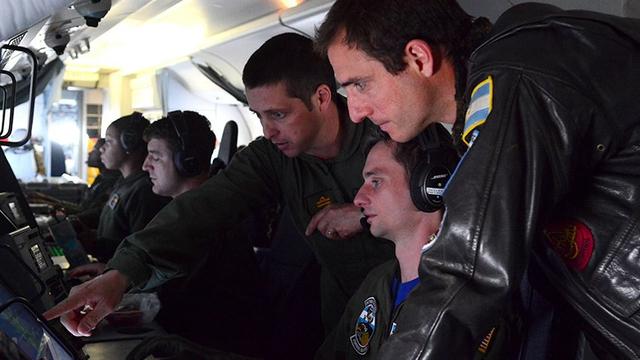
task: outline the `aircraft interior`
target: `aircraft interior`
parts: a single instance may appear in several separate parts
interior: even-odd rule
[[[67,297],[72,286],[79,284],[77,279],[69,279],[68,269],[97,260],[76,240],[79,230],[67,217],[86,195],[100,171],[88,164],[91,151],[113,121],[130,113],[139,112],[152,123],[175,110],[190,110],[206,116],[218,140],[211,158],[211,174],[217,173],[230,163],[235,153],[263,134],[260,119],[249,109],[241,72],[250,55],[263,43],[276,34],[294,32],[311,38],[333,4],[328,0],[0,0],[0,102],[2,111],[0,175],[0,333],[16,340],[23,359],[124,359],[130,350],[146,338],[168,334],[156,321],[142,322],[127,317],[115,318],[92,337],[74,338],[56,321],[45,321],[41,314]],[[273,281],[284,285],[276,296],[291,297],[279,304],[279,312],[289,312],[286,327],[308,316],[315,321],[320,311],[316,293],[320,276],[312,252],[295,229],[289,208],[268,209],[271,224],[245,225],[254,230],[254,248],[259,260],[266,258],[278,266]],[[584,9],[628,17],[640,18],[640,0],[543,0],[566,9]],[[460,0],[460,4],[470,14],[495,20],[506,9],[524,0]],[[315,336],[323,330],[310,327],[308,337],[300,331],[292,341],[299,345],[281,358],[309,358],[318,344]],[[31,341],[25,333],[36,335]],[[307,308],[291,304],[309,304]]]

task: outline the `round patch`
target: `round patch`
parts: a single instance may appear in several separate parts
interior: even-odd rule
[[[369,348],[370,342],[374,334],[376,325],[376,321],[377,303],[375,297],[369,297],[364,302],[364,307],[357,320],[355,325],[354,334],[350,337],[350,341],[355,351],[360,355],[366,354]]]
[[[591,230],[584,224],[577,220],[574,219],[557,222],[549,225],[545,228],[544,233],[551,247],[564,261],[569,267],[577,271],[581,271],[585,269],[592,255],[594,246],[594,239]]]

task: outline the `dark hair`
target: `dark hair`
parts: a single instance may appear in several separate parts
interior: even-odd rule
[[[417,138],[416,138],[404,143],[399,143],[393,140],[385,132],[379,131],[366,140],[367,142],[364,148],[366,156],[375,145],[381,142],[391,147],[394,158],[397,161],[404,167],[408,180],[411,176],[411,173],[420,160],[420,159],[424,157],[424,150],[421,149],[420,143]]]
[[[291,33],[284,33],[273,37],[268,40],[251,55],[243,70],[243,82],[246,88],[253,88],[268,85],[274,85],[282,82],[286,87],[289,96],[301,99],[310,111],[312,108],[311,97],[322,83],[330,87],[333,100],[337,97],[337,89],[333,70],[326,57],[315,52],[312,40],[299,34]]]
[[[184,122],[184,126],[188,127],[188,137],[184,140],[193,151],[202,174],[204,172],[208,173],[212,154],[215,146],[216,136],[210,128],[210,122],[206,117],[196,112],[190,111],[182,111],[182,117]],[[176,129],[168,117],[164,117],[152,123],[144,132],[144,139],[147,143],[152,139],[158,139],[166,141],[172,154],[179,150],[181,146]]]
[[[455,70],[456,80],[455,86],[458,115],[466,109],[463,99],[467,75],[466,63],[471,53],[481,42],[491,30],[491,22],[483,17],[474,19],[463,10],[456,0],[337,0],[330,10],[324,22],[316,32],[316,49],[324,55],[342,29],[345,33],[345,44],[358,49],[382,63],[388,72],[395,75],[404,70],[407,65],[404,59],[404,49],[407,43],[414,39],[420,39],[443,50],[443,56],[451,60]]]
[[[120,146],[125,147],[122,143],[122,133],[125,131],[132,136],[127,137],[127,140],[135,144],[134,152],[144,154],[146,157],[147,150],[143,143],[143,133],[150,123],[140,112],[134,112],[133,113],[122,117],[112,122],[109,126],[117,131],[120,138]]]
[[[322,53],[326,53],[326,49],[334,40],[340,29],[345,31],[345,43],[361,50],[382,63],[390,73],[396,74],[405,69],[404,52],[405,45],[412,39],[421,39],[433,46],[440,46],[444,48],[446,56],[451,56],[463,43],[471,28],[472,18],[453,0],[338,0],[332,7],[323,23],[316,33],[317,46]]]

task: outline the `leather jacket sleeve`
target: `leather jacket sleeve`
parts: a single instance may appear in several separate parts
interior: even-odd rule
[[[532,244],[548,212],[567,192],[574,177],[578,175],[575,170],[594,149],[585,137],[588,128],[593,127],[594,107],[586,97],[555,79],[507,67],[497,67],[493,70],[477,73],[469,82],[474,85],[491,76],[493,81],[492,109],[476,140],[463,158],[447,189],[445,196],[446,211],[438,238],[433,246],[422,254],[420,269],[422,283],[405,302],[404,316],[398,320],[398,332],[384,344],[381,358],[388,359],[462,359],[471,358],[486,333],[503,317],[515,312],[513,308],[521,278],[526,268]]]

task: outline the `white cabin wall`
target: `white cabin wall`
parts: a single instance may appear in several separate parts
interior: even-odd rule
[[[180,110],[188,110],[195,111],[205,116],[212,123],[212,129],[216,135],[219,142],[221,138],[225,124],[230,120],[234,120],[238,125],[238,145],[246,145],[257,136],[261,135],[261,129],[258,133],[254,125],[249,125],[248,122],[260,122],[256,119],[251,119],[244,116],[250,111],[243,109],[245,105],[238,103],[219,103],[211,101],[197,93],[191,91],[184,86],[189,83],[189,79],[181,79],[174,75],[166,78],[167,83],[165,91],[167,92],[165,98],[167,111]],[[217,153],[217,147],[214,153],[214,157]]]

